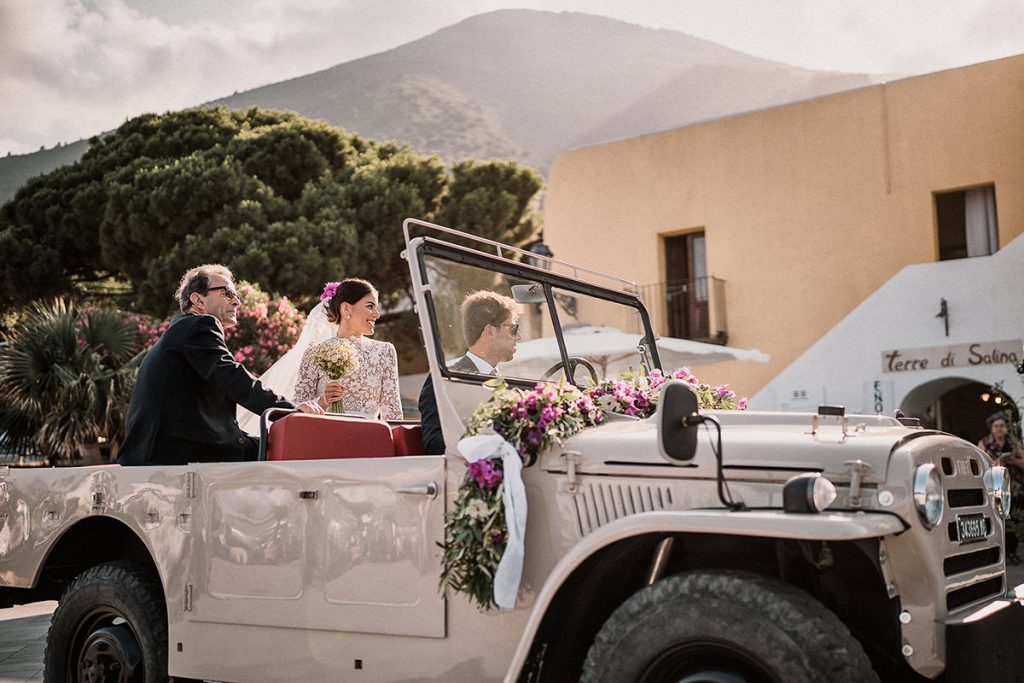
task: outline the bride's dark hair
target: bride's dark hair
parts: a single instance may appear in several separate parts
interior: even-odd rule
[[[376,290],[370,282],[357,278],[346,278],[339,283],[333,295],[329,300],[327,306],[327,319],[333,323],[339,323],[341,318],[340,309],[341,303],[355,304],[364,297]]]

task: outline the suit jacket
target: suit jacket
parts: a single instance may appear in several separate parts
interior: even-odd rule
[[[420,413],[422,441],[426,454],[444,454],[446,449],[440,422],[432,380],[432,376],[428,374],[420,393],[418,401],[418,408]],[[479,373],[477,366],[468,356],[464,355],[448,366],[452,370],[462,372]]]
[[[121,465],[184,464],[191,462],[235,461],[256,459],[258,440],[245,434],[235,420],[237,404],[257,414],[270,407],[295,407],[290,402],[268,390],[233,357],[226,344],[222,324],[212,315],[181,315],[168,328],[148,353],[140,368],[126,418],[126,429],[118,460]]]

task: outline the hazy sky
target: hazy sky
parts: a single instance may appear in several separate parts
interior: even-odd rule
[[[139,113],[183,108],[243,90],[311,72],[414,40],[473,15],[505,7],[596,13],[648,27],[678,30],[759,56],[807,68],[909,75],[1024,53],[1024,0],[316,0],[0,0],[0,154],[28,152],[107,131]]]

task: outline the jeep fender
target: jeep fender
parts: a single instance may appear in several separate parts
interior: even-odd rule
[[[910,527],[896,514],[872,512],[840,512],[817,514],[794,514],[776,510],[732,512],[724,510],[661,511],[636,514],[615,521],[584,537],[556,564],[539,592],[505,678],[506,683],[517,680],[529,654],[533,641],[551,603],[564,583],[578,566],[593,554],[610,545],[630,537],[655,533],[705,533],[798,540],[833,541],[847,541],[896,535]]]

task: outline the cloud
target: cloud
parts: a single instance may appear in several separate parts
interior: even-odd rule
[[[683,31],[745,52],[807,68],[902,74],[920,73],[1024,52],[1024,4],[1019,0],[900,0],[846,0],[841,4],[809,0],[644,0],[632,3],[611,0],[217,0],[0,0],[0,154],[26,152],[106,131],[143,112],[181,109],[252,88],[305,74],[409,42],[475,14],[508,7],[588,12],[650,27]]]
[[[147,111],[161,112],[191,106],[242,90],[315,71],[380,49],[389,17],[406,28],[393,32],[394,46],[423,35],[423,28],[416,27],[415,12],[399,16],[413,5],[421,15],[431,9],[411,0],[381,3],[260,0],[235,4],[236,15],[228,17],[163,18],[144,14],[123,0],[3,0],[0,10],[0,146],[0,154],[26,152],[61,141],[68,142],[114,128],[128,118]],[[442,13],[434,13],[438,28],[452,21]],[[362,28],[377,25],[377,34]]]

